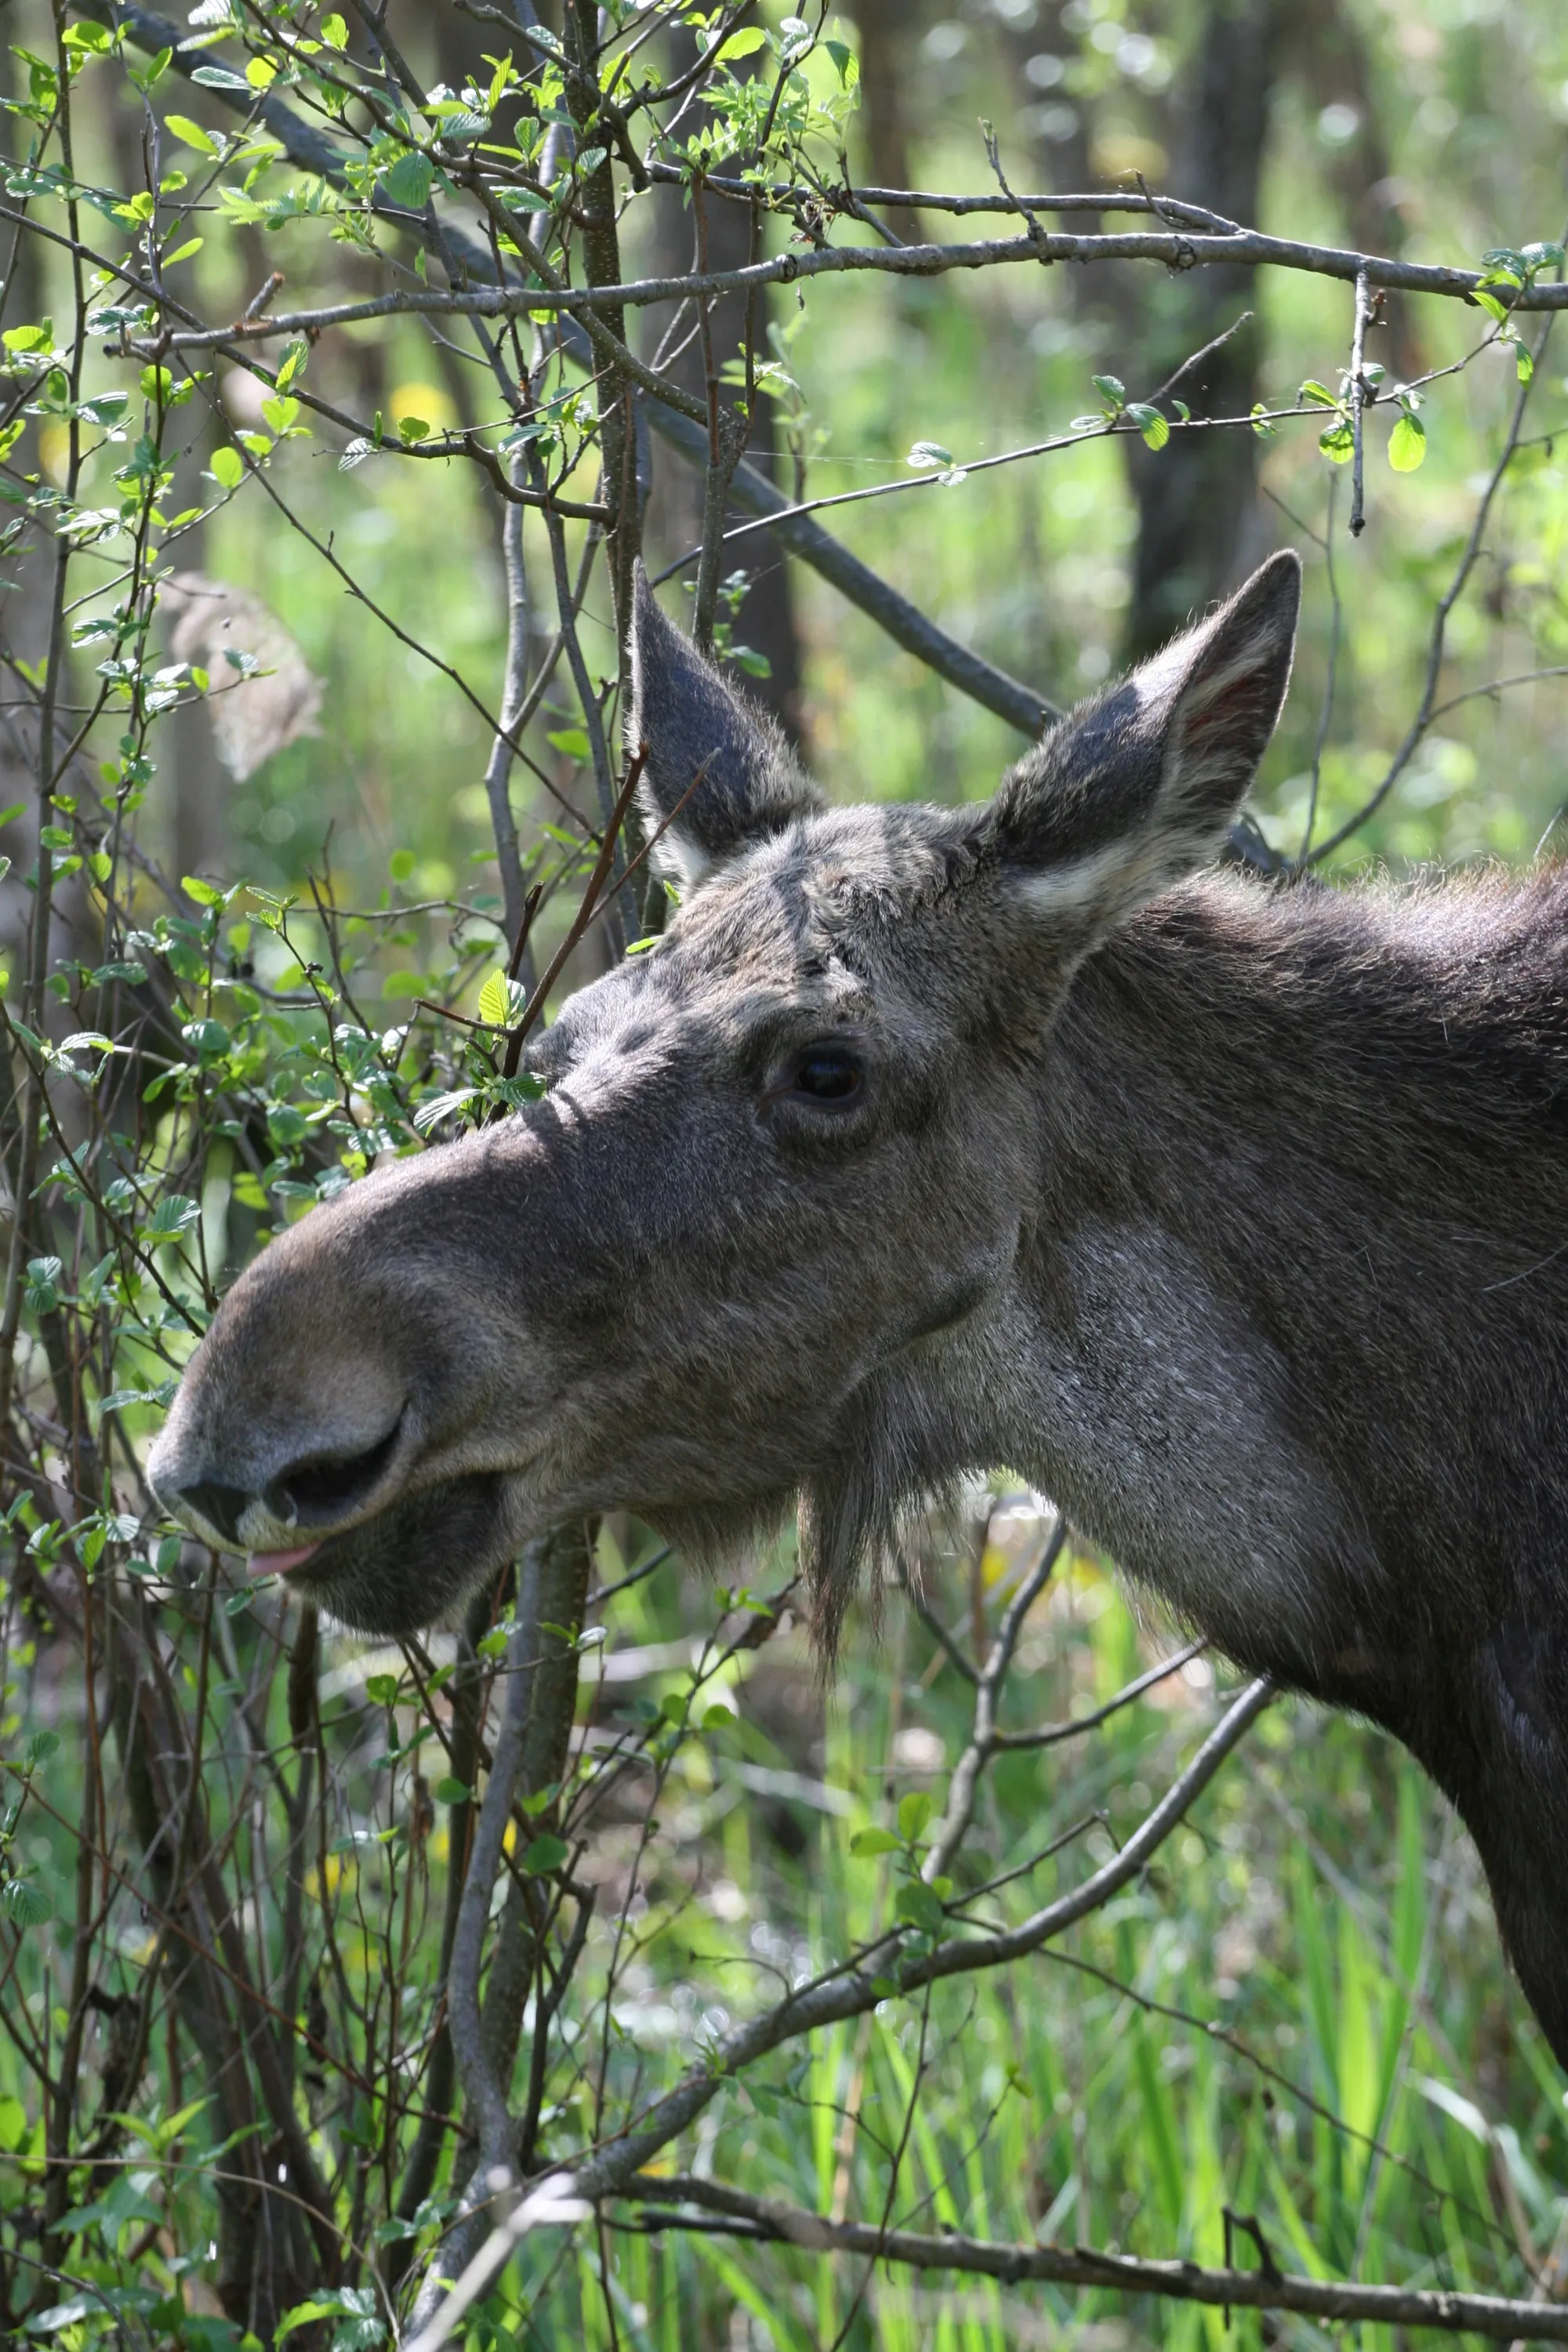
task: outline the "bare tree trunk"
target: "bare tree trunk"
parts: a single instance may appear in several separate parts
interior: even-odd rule
[[[906,79],[912,54],[923,28],[923,10],[906,0],[856,0],[853,14],[859,38],[861,118],[873,184],[908,189],[913,185]],[[904,215],[898,230],[909,241],[920,236],[919,215]]]
[[[1359,250],[1400,257],[1407,240],[1401,184],[1392,176],[1388,142],[1380,115],[1376,65],[1362,29],[1344,0],[1301,0],[1280,25],[1280,43],[1284,66],[1315,108],[1338,110],[1345,134],[1329,148],[1325,173],[1344,208],[1348,237]],[[1419,373],[1425,364],[1410,301],[1394,290],[1384,296],[1379,320],[1388,337],[1376,352],[1403,378]]]
[[[1244,425],[1228,431],[1177,435],[1157,454],[1130,441],[1130,478],[1139,511],[1139,530],[1124,652],[1129,659],[1141,659],[1205,604],[1232,587],[1261,551],[1257,505],[1257,439]],[[1254,221],[1276,65],[1279,0],[1210,0],[1178,107],[1171,193],[1235,220]],[[1233,326],[1255,301],[1252,270],[1215,267],[1157,282],[1146,307],[1138,390],[1146,398],[1193,354]],[[1179,393],[1196,416],[1246,416],[1256,400],[1262,337],[1255,317],[1181,378]]]
[[[746,691],[773,711],[796,742],[801,737],[801,661],[790,577],[784,551],[770,532],[752,532],[737,549],[729,572],[744,570],[751,583],[735,623],[736,638],[766,659],[768,675],[742,679]],[[703,534],[703,481],[700,473],[662,449],[655,464],[645,529],[656,570],[696,549]],[[650,198],[655,224],[649,267],[672,275],[693,267],[694,214],[678,188],[658,188]],[[709,268],[722,270],[743,266],[749,257],[750,215],[745,205],[710,195],[705,205]],[[746,303],[732,296],[714,302],[710,313],[710,340],[718,365],[741,351]],[[682,387],[701,396],[705,390],[702,352],[689,311],[674,322],[675,341],[692,338],[669,373]],[[773,404],[763,396],[749,446],[750,462],[774,476]],[[647,358],[673,322],[668,306],[649,313]],[[758,336],[766,358],[766,297],[757,303]]]

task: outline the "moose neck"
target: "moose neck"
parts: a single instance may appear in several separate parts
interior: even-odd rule
[[[1312,888],[1281,896],[1214,879],[1174,891],[1100,950],[1077,975],[1043,1056],[1042,1215],[1020,1263],[1024,1381],[1002,1384],[1005,1450],[1121,1561],[1241,1660],[1390,1717],[1401,1706],[1389,1680],[1393,1653],[1419,1643],[1423,1596],[1451,1574],[1503,1567],[1518,1525],[1523,1459],[1555,1460],[1550,1418],[1562,1409],[1568,1255],[1556,1257],[1568,1140],[1524,1038],[1531,938],[1557,926],[1561,883],[1486,908],[1492,956],[1473,951],[1474,895],[1349,901]],[[1488,974],[1506,956],[1517,1001],[1510,1044],[1492,1034]],[[1536,991],[1543,1018],[1565,1023],[1543,958]]]

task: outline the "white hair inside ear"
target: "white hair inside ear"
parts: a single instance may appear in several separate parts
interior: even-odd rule
[[[675,821],[660,834],[650,856],[656,869],[685,895],[696,890],[713,870],[715,860],[706,852],[696,836]]]

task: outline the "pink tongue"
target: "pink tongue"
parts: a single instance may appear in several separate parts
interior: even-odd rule
[[[301,1547],[279,1552],[251,1554],[247,1570],[252,1578],[259,1578],[273,1574],[286,1575],[310,1559],[320,1548],[319,1543],[311,1543]]]

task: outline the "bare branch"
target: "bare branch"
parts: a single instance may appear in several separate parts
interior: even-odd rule
[[[1038,2282],[1226,2307],[1297,2312],[1330,2323],[1364,2322],[1479,2335],[1494,2341],[1528,2340],[1568,2343],[1568,2310],[1561,2306],[1459,2292],[1341,2284],[1259,2270],[1209,2269],[1188,2262],[1151,2260],[1052,2246],[1009,2245],[948,2232],[934,2236],[829,2219],[706,2179],[685,2176],[635,2178],[616,2194],[644,2203],[643,2229],[700,2229],[704,2223],[677,2210],[681,2204],[746,2224],[752,2238],[819,2252],[846,2252],[920,2270],[979,2274],[1010,2285]],[[435,2343],[422,2340],[414,2352],[435,2352]]]

